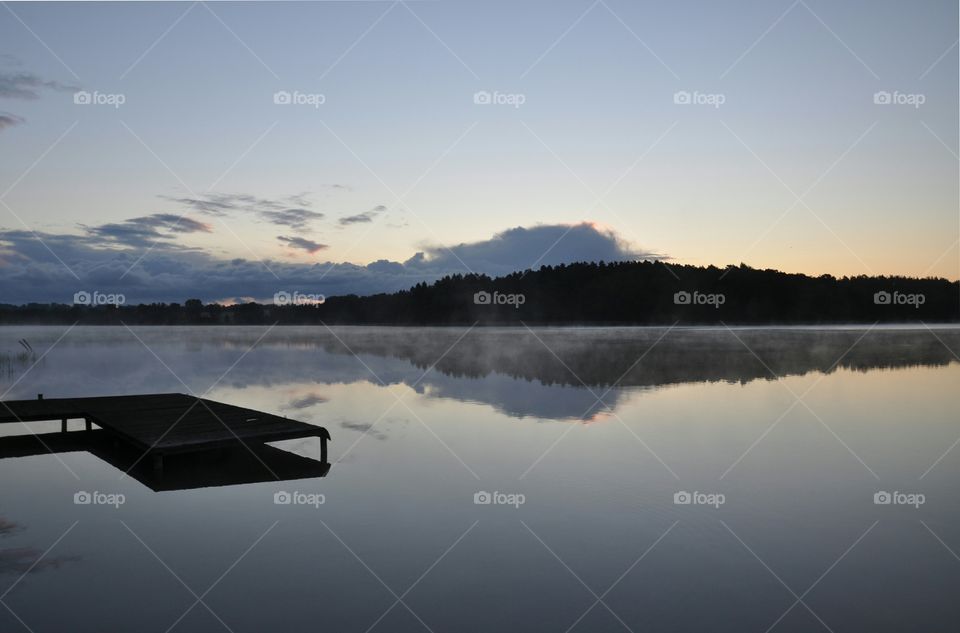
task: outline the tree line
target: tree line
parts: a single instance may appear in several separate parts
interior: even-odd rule
[[[308,288],[282,290],[290,301],[284,305],[254,302],[226,305],[190,299],[183,303],[159,303],[132,305],[0,304],[0,323],[169,325],[356,324],[420,325],[487,324],[620,324],[624,325],[685,324],[815,324],[893,322],[960,322],[960,284],[945,279],[874,276],[835,277],[827,274],[818,277],[751,268],[745,265],[727,267],[675,265],[649,261],[605,263],[573,263],[517,272],[496,278],[473,274],[456,274],[393,293],[327,297],[323,303],[298,304],[298,298],[315,291]]]

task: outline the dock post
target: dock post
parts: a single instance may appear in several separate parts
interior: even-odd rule
[[[327,439],[324,435],[320,437],[321,442],[320,455],[320,461],[325,464],[328,463],[327,448]]]
[[[67,418],[63,418],[62,420],[61,427],[61,432],[66,433],[68,429],[67,428]]]
[[[85,418],[85,429],[88,431],[92,430],[92,424],[89,418]]]

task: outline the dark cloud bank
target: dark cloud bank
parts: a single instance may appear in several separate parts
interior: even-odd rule
[[[179,234],[210,231],[208,224],[170,214],[156,214],[86,229],[83,235],[36,233],[25,230],[0,230],[0,303],[54,302],[69,303],[78,290],[125,294],[128,303],[155,302],[179,302],[194,297],[209,301],[249,298],[267,302],[280,290],[328,295],[369,294],[406,289],[420,281],[431,281],[448,274],[474,272],[496,276],[528,268],[577,261],[617,261],[657,258],[655,254],[634,251],[613,233],[586,223],[575,225],[543,225],[508,229],[486,240],[447,247],[428,247],[402,262],[380,260],[364,265],[331,262],[310,264],[248,259],[220,259],[207,252],[177,244]],[[279,236],[288,246],[316,253],[326,246],[306,238]]]

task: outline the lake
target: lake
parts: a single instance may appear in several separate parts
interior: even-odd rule
[[[960,629],[960,359],[960,328],[920,327],[762,328],[193,328],[0,327],[0,383],[5,399],[183,392],[326,426],[332,436],[327,476],[279,481],[258,457],[254,483],[203,487],[236,456],[220,455],[170,480],[139,479],[85,451],[0,458],[0,630],[5,631],[439,631],[943,631]],[[58,432],[59,422],[2,425],[2,435]],[[278,442],[276,448],[316,459],[318,439]]]

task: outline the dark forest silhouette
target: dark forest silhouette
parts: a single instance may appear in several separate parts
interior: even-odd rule
[[[244,303],[235,305],[206,304],[195,298],[184,303],[107,306],[53,304],[0,305],[0,323],[152,324],[157,325],[206,324],[383,324],[406,325],[447,324],[607,324],[797,324],[899,322],[955,322],[960,320],[960,285],[947,279],[867,276],[837,278],[826,274],[819,277],[755,269],[744,265],[722,268],[644,262],[582,263],[552,266],[491,278],[485,275],[457,274],[391,294],[335,296],[318,305]],[[298,293],[317,293],[315,288],[282,289],[295,301]]]

